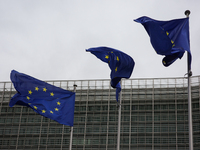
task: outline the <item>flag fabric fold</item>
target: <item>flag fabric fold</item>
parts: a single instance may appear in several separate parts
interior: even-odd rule
[[[190,50],[189,29],[189,18],[176,19],[168,21],[160,21],[152,19],[148,17],[144,16],[133,21],[135,21],[142,24],[150,37],[150,41],[157,54],[161,55],[165,55],[162,62],[165,67],[166,65],[166,67],[170,65],[178,59],[178,58],[181,59],[184,54],[186,50],[189,54],[189,61],[188,59],[189,66],[191,69],[191,64],[192,58]]]
[[[121,88],[120,84],[121,78],[126,78],[126,79],[130,78],[131,75],[135,64],[134,60],[128,55],[118,50],[112,48],[106,47],[97,47],[93,48],[90,48],[85,51],[90,52],[93,54],[98,58],[104,62],[108,64],[111,70],[110,79],[111,77],[111,83],[110,83],[113,88],[116,88],[116,99],[118,102],[118,96],[121,90]]]
[[[74,92],[68,91],[58,87],[54,86],[22,73],[20,73],[14,70],[12,70],[10,76],[12,82],[17,92],[11,99],[9,105],[12,108],[15,104],[18,105],[26,106],[32,108],[34,111],[43,116],[51,119],[58,122],[58,123],[70,126],[73,126],[74,116],[75,94]]]

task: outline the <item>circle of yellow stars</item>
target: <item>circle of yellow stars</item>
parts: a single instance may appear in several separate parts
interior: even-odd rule
[[[41,109],[41,113],[44,114],[47,112],[47,111],[43,109],[42,111]],[[28,95],[31,95],[33,93],[30,89],[28,92]],[[43,88],[42,90],[43,92],[47,92],[47,88]],[[26,96],[27,100],[29,101],[31,99],[30,96]],[[53,109],[58,112],[60,110],[56,107]],[[39,87],[35,87],[35,91],[39,91]],[[59,106],[62,104],[58,101],[56,102],[58,106]],[[50,96],[52,96],[53,98],[54,94],[53,91],[52,93],[51,91]],[[38,108],[37,106],[33,106],[33,107],[36,111]],[[49,113],[51,114],[55,113],[51,110],[49,110]],[[30,105],[31,105],[31,103],[27,103]]]

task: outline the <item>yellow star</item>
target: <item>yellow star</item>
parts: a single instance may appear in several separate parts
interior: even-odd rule
[[[58,105],[62,104],[58,101],[57,104]]]
[[[117,66],[115,69],[115,72],[117,72]]]
[[[117,61],[119,61],[119,57],[117,55]]]
[[[109,57],[109,55],[106,55],[105,58],[108,59]]]
[[[35,90],[38,91],[40,89],[37,87],[35,87]]]
[[[176,46],[175,45],[173,40],[171,40],[172,45],[173,43],[172,47]]]
[[[33,94],[32,93],[31,89],[30,91],[28,91],[29,94]]]
[[[164,62],[163,60],[163,64],[166,64],[165,60]]]
[[[167,37],[169,34],[166,30]]]
[[[56,108],[55,107],[55,111],[58,111],[60,109]]]
[[[53,111],[50,111],[51,114],[53,114]]]
[[[54,95],[53,91],[52,93],[50,93],[51,96],[55,96]]]
[[[27,103],[30,105],[31,105],[31,103]]]
[[[45,113],[47,111],[43,110],[42,109],[42,113]]]
[[[30,100],[30,97],[27,96],[27,99]]]
[[[36,106],[32,106],[36,109],[37,111],[37,107]]]
[[[46,88],[42,88],[44,89],[42,90],[46,92],[48,90]]]

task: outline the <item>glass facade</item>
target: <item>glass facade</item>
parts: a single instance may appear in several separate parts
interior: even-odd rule
[[[187,78],[157,78],[155,79],[134,79],[122,80],[122,104],[120,150],[188,150],[189,145],[188,132],[188,109],[187,86]],[[110,80],[97,80],[65,81],[46,81],[49,83],[67,90],[73,91],[73,85],[77,84],[76,94],[72,149],[75,150],[111,150],[116,149],[117,143],[117,132],[118,114],[117,103],[115,99],[115,89],[110,88]],[[52,150],[69,149],[70,127],[62,125],[54,121],[39,115],[29,108],[15,105],[12,109],[8,105],[10,99],[16,92],[11,82],[0,82],[0,150],[6,150],[10,149],[25,150],[29,149],[36,150]],[[191,77],[193,133],[194,150],[200,150],[200,76]]]

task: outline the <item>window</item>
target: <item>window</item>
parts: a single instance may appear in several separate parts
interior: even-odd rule
[[[152,116],[146,116],[146,121],[152,121]]]
[[[161,132],[168,132],[168,126],[163,126],[165,127],[162,126],[161,128]]]
[[[18,145],[23,145],[24,141],[23,139],[19,139],[18,141]]]
[[[137,138],[133,137],[131,137],[131,144],[137,144]]]
[[[123,132],[129,132],[129,126],[124,126],[123,128]]]
[[[2,107],[1,112],[7,112],[7,107]]]
[[[169,109],[175,110],[175,104],[169,104]]]
[[[132,110],[138,110],[138,105],[132,105]]]
[[[131,120],[133,121],[137,121],[137,116],[131,116]]]
[[[154,138],[154,144],[160,144],[160,137],[156,138],[158,137]]]
[[[154,117],[154,121],[160,121],[160,116],[159,115],[155,115]]]
[[[12,139],[10,141],[10,145],[16,145],[16,140]],[[0,143],[0,145],[1,145],[1,144]]]
[[[146,127],[146,132],[152,132],[152,127]]]
[[[160,125],[159,127],[158,125],[154,127],[154,132],[160,132]]]
[[[3,123],[4,125],[6,118],[0,118],[0,123]]]
[[[169,138],[169,143],[176,143],[176,138]]]
[[[160,105],[155,105],[154,108],[154,110],[160,110]]]
[[[109,116],[109,121],[116,121],[116,117],[114,116]]]
[[[165,121],[168,120],[168,114],[161,114],[161,121]]]
[[[146,138],[146,142],[147,144],[151,144],[152,142],[152,138]]]
[[[122,122],[123,121],[130,121],[130,116],[128,115],[124,115]]]
[[[136,131],[137,133],[137,127],[131,127],[131,132],[135,133]]]
[[[6,123],[12,123],[12,118],[7,118],[6,121]]]
[[[127,137],[123,137],[122,141],[119,143],[124,144],[129,144],[129,138]]]
[[[113,132],[116,133],[117,132],[117,128],[112,126],[109,126],[109,132]]]
[[[144,144],[145,142],[145,138],[143,136],[142,138],[138,138],[138,143],[140,143]]]
[[[142,125],[138,127],[138,132],[143,132],[141,133],[145,132],[145,126]]]

